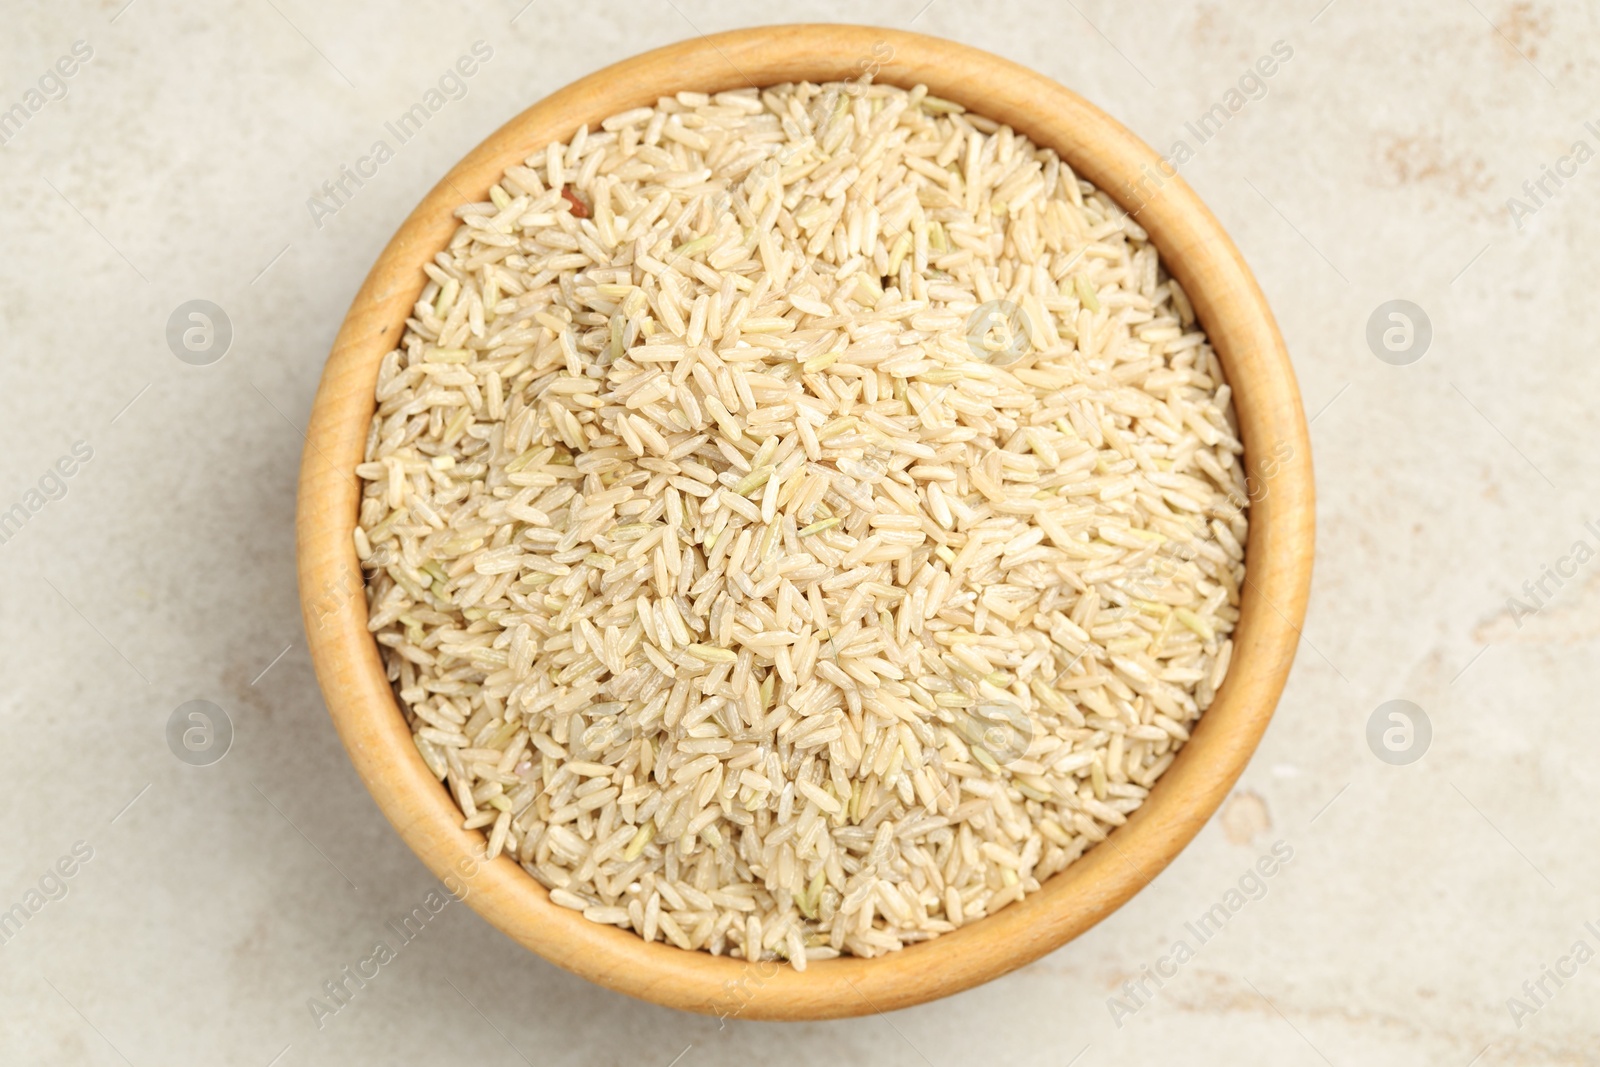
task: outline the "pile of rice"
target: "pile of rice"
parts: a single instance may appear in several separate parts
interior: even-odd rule
[[[1243,567],[1247,495],[1227,384],[1189,304],[1135,221],[1045,148],[919,88],[802,84],[708,95],[685,93],[613,117],[511,168],[434,259],[401,346],[381,363],[355,544],[369,575],[370,620],[423,757],[495,855],[510,854],[564,906],[654,940],[746,959],[876,956],[984,917],[1030,893],[1125,821],[1173,759],[1227,671]]]

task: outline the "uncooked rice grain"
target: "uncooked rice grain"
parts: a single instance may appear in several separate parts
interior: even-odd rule
[[[619,114],[510,168],[434,258],[400,346],[381,361],[355,546],[368,571],[369,619],[423,759],[495,855],[511,855],[567,909],[686,949],[789,962],[881,954],[979,920],[1032,892],[1126,820],[1171,761],[1223,680],[1243,577],[1247,493],[1228,385],[1187,299],[1137,222],[1049,150],[919,88],[800,84],[706,95],[685,93]]]

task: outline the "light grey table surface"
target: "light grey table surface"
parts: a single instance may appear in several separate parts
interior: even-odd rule
[[[1528,615],[1508,603],[1582,542],[1598,548],[1595,287],[1600,168],[1574,142],[1600,149],[1596,8],[1496,0],[1258,3],[706,3],[701,1],[438,3],[111,0],[16,7],[0,40],[0,108],[44,98],[0,148],[0,457],[0,511],[21,502],[29,520],[0,544],[4,848],[0,848],[0,910],[21,904],[30,917],[0,945],[0,1062],[7,1064],[682,1064],[765,1062],[1452,1065],[1600,1063],[1600,964],[1561,963],[1579,940],[1600,951],[1596,693],[1600,562],[1571,560]],[[306,1003],[437,884],[384,821],[353,772],[328,722],[307,657],[294,584],[292,518],[301,433],[323,359],[358,283],[397,223],[453,161],[520,108],[601,65],[699,32],[777,21],[868,21],[965,40],[1068,84],[1165,151],[1280,40],[1294,53],[1182,168],[1257,271],[1292,351],[1312,425],[1321,509],[1313,602],[1287,694],[1232,800],[1168,870],[1100,927],[1021,972],[939,1004],[839,1023],[777,1026],[685,1016],[596,989],[528,954],[460,905],[449,908],[320,1029]],[[494,56],[337,214],[314,220],[306,202],[480,39]],[[1141,1006],[1123,992],[1280,841],[1293,858]],[[235,734],[221,763],[189,767],[168,750],[168,718],[190,699],[223,707]],[[189,366],[168,350],[168,316],[199,297],[225,309],[234,339],[220,362]],[[1366,339],[1373,311],[1396,298],[1415,302],[1432,325],[1428,350],[1409,366],[1381,362]],[[1426,709],[1432,746],[1406,767],[1379,760],[1366,739],[1374,709],[1400,698]],[[93,55],[59,84],[48,75],[80,40]],[[1572,175],[1529,194],[1521,188],[1557,166]]]

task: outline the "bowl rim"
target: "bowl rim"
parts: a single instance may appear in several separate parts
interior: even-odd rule
[[[968,989],[1040,958],[1099,922],[1155,877],[1206,823],[1242,771],[1272,714],[1294,658],[1309,591],[1314,529],[1314,501],[1309,438],[1292,367],[1265,297],[1232,242],[1192,189],[1135,135],[1080,96],[1034,70],[954,41],[867,25],[798,24],[756,27],[685,40],[617,62],[550,95],[507,122],[457,163],[410,214],[375,262],[341,326],[312,404],[300,474],[296,523],[299,587],[308,645],[328,710],[356,770],[392,826],[450,891],[514,940],[569,971],[616,991],[669,1007],[727,1017],[791,1020],[834,1018],[900,1009]],[[1055,149],[1072,168],[1137,216],[1188,295],[1227,372],[1243,441],[1252,502],[1241,610],[1230,674],[1177,758],[1126,824],[1023,900],[949,934],[877,958],[813,961],[804,972],[653,943],[553,904],[542,886],[507,856],[482,862],[483,833],[461,830],[459,809],[422,761],[384,673],[368,616],[352,535],[361,492],[353,471],[364,456],[379,360],[395,346],[424,280],[420,265],[449,242],[457,204],[484,196],[505,169],[589,122],[682,90],[714,91],[795,81],[843,81],[870,70],[876,80],[909,88],[917,83]]]

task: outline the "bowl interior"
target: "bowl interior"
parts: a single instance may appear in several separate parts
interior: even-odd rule
[[[1181,177],[1167,172],[1154,152],[1107,115],[1044,76],[973,48],[940,39],[870,27],[803,24],[746,30],[689,40],[624,61],[564,88],[514,118],[459,162],[407,219],[375,264],[342,325],[315,400],[301,472],[297,525],[301,599],[311,653],[329,709],[353,763],[386,816],[446,887],[508,935],[562,967],[616,990],[679,1009],[750,1018],[817,1019],[892,1010],[964,990],[1037,959],[1101,920],[1156,876],[1210,817],[1248,760],[1272,712],[1292,662],[1309,588],[1313,511],[1309,442],[1292,369],[1266,301],[1229,238]],[[449,242],[460,202],[481,200],[506,167],[606,116],[686,89],[706,92],[787,82],[848,80],[863,76],[908,88],[920,83],[1055,150],[1080,174],[1139,216],[1168,268],[1187,292],[1229,376],[1252,488],[1246,577],[1230,675],[1180,754],[1127,824],[1024,900],[951,933],[882,957],[814,962],[803,972],[653,944],[550,903],[545,890],[508,857],[482,862],[483,835],[460,830],[461,814],[418,755],[372,639],[352,537],[360,494],[352,469],[362,460],[380,359],[395,346],[424,281],[420,265]]]

